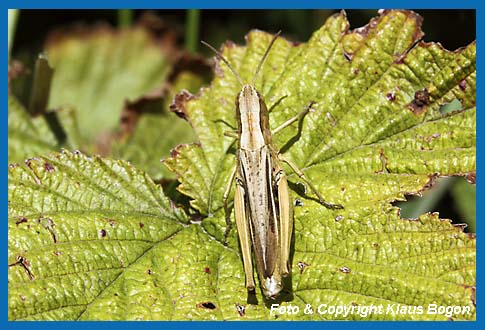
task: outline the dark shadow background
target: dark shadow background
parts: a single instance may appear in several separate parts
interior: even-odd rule
[[[243,37],[249,30],[255,28],[274,33],[281,29],[284,35],[296,41],[307,41],[311,33],[323,24],[328,16],[338,12],[340,10],[200,10],[200,39],[205,40],[213,44],[218,45],[227,39],[240,43],[244,41]],[[107,22],[114,26],[117,25],[117,10],[22,10],[18,21],[13,50],[27,48],[39,51],[48,31],[74,22],[84,22],[88,23]],[[476,39],[476,15],[475,10],[414,10],[424,18],[422,30],[426,33],[424,41],[439,41],[446,48],[452,50],[466,45]],[[157,15],[175,28],[179,36],[179,43],[183,45],[186,17],[186,10],[153,10]],[[352,28],[363,26],[373,17],[377,15],[377,10],[346,10],[348,18]],[[146,11],[134,10],[134,21]]]

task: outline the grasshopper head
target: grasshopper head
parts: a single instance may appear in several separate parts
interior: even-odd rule
[[[237,104],[238,102],[240,114],[246,114],[250,112],[255,113],[260,113],[260,97],[258,93],[252,85],[244,84],[241,91],[238,95]]]

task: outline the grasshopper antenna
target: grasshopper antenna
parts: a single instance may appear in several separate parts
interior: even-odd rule
[[[216,55],[216,57],[223,61],[229,68],[235,76],[242,87],[244,84],[240,76],[239,75],[231,65],[228,60],[225,59],[222,54],[218,51],[212,46],[206,42],[205,41],[201,41],[201,43],[213,51]]]
[[[281,33],[281,30],[274,35],[274,36],[264,54],[258,66],[254,76],[253,79],[252,85],[255,86],[256,79],[259,72],[262,66],[262,65],[266,58],[274,43],[278,37]]]

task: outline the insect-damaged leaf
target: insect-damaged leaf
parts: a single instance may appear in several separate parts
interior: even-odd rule
[[[65,152],[27,160],[24,165],[10,165],[9,170],[9,246],[8,250],[9,320],[128,320],[209,319],[238,318],[241,312],[235,306],[234,300],[243,302],[247,292],[241,284],[244,279],[237,251],[227,248],[212,238],[198,225],[188,225],[189,219],[168,200],[148,176],[125,162],[95,157],[91,158],[79,153]],[[249,306],[244,310],[253,312],[251,318],[268,316],[264,309]]]
[[[128,160],[145,171],[156,180],[163,178],[171,178],[175,175],[160,163],[160,159],[169,155],[170,149],[180,143],[195,141],[194,134],[186,121],[177,120],[176,114],[169,111],[170,104],[176,93],[183,89],[194,92],[202,86],[202,78],[190,72],[181,72],[173,83],[164,90],[163,97],[157,98],[153,103],[150,99],[146,102],[140,101],[132,107],[126,103],[122,117],[123,126],[130,125],[131,127],[124,130],[123,137],[113,143],[111,153],[114,157]],[[155,109],[148,109],[147,108],[152,107]]]
[[[456,52],[448,52],[433,44],[419,44],[407,51],[420,35],[420,19],[408,11],[390,11],[373,20],[367,28],[349,32],[344,14],[334,16],[306,43],[295,46],[281,38],[277,41],[256,84],[270,107],[281,99],[270,115],[273,128],[301,110],[311,101],[316,101],[315,111],[306,117],[298,137],[292,145],[286,145],[298,131],[297,124],[276,136],[276,144],[305,171],[327,200],[344,204],[345,210],[330,211],[304,195],[299,185],[293,185],[293,196],[301,201],[296,209],[292,276],[293,304],[303,310],[306,303],[316,307],[324,302],[352,306],[376,304],[426,305],[430,303],[471,307],[471,315],[453,315],[454,319],[474,319],[475,238],[435,215],[424,215],[413,221],[400,219],[398,210],[389,203],[422,189],[432,181],[432,174],[468,173],[475,169],[475,57],[474,44]],[[167,163],[179,174],[183,191],[194,199],[193,206],[209,218],[190,220],[167,199],[146,175],[124,162],[67,153],[33,159],[24,166],[12,166],[9,171],[9,319],[274,319],[257,291],[258,305],[250,304],[244,284],[244,274],[234,229],[225,248],[221,243],[224,224],[222,195],[234,158],[231,150],[224,155],[233,141],[222,134],[235,126],[234,98],[240,87],[223,64],[214,82],[196,99],[178,98],[180,109],[190,119],[201,144],[179,147]],[[228,46],[224,53],[246,80],[250,79],[271,37],[263,32],[251,32],[247,47]],[[443,315],[395,314],[371,315],[366,318],[353,314],[346,319],[448,319]],[[420,114],[410,108],[416,92],[427,89],[429,100]],[[464,109],[444,116],[439,113],[440,104],[449,102],[458,97]],[[280,319],[329,319],[332,315],[281,315]]]
[[[98,158],[89,158],[79,153],[64,152],[27,160],[23,166],[10,165],[9,173],[9,319],[102,319],[151,318],[142,313],[142,303],[150,303],[157,318],[169,317],[170,313],[166,308],[170,303],[164,289],[162,276],[172,276],[166,271],[169,255],[164,260],[163,252],[176,248],[171,241],[182,229],[187,222],[185,215],[172,204],[146,175],[125,162]]]
[[[326,302],[363,305],[393,302],[408,305],[425,305],[432,303],[470,306],[471,314],[453,316],[459,319],[474,319],[475,239],[436,214],[424,215],[413,221],[400,219],[399,212],[390,202],[404,199],[404,195],[417,193],[430,186],[436,175],[461,175],[475,171],[475,43],[451,53],[438,44],[421,42],[421,18],[411,11],[385,11],[363,28],[350,30],[344,12],[332,17],[307,42],[296,46],[283,39],[278,39],[268,57],[255,85],[272,109],[270,123],[273,129],[298,113],[313,100],[317,104],[300,127],[296,124],[275,136],[276,145],[305,172],[327,200],[344,205],[345,210],[329,210],[315,202],[310,193],[308,197],[294,184],[295,194],[304,205],[295,209],[295,243],[293,261],[293,302],[303,308],[305,303],[315,305]],[[206,217],[201,223],[208,233],[222,240],[225,227],[222,209],[223,194],[234,160],[232,140],[222,134],[236,126],[234,98],[241,86],[223,63],[217,63],[216,76],[209,89],[180,105],[197,134],[200,144],[179,146],[165,163],[180,176],[179,190],[193,198],[191,205]],[[255,68],[272,36],[261,31],[253,31],[247,37],[247,47],[226,43],[222,53],[246,81],[251,81]],[[425,315],[371,315],[378,319],[439,319],[444,316]],[[456,99],[462,103],[462,110],[443,115],[440,111],[441,106]],[[234,230],[228,244],[238,250],[237,236]],[[310,265],[301,273],[297,263]],[[307,318],[332,318],[332,316],[300,316]],[[298,178],[290,174],[290,181],[297,184]],[[346,318],[361,318],[353,314]]]

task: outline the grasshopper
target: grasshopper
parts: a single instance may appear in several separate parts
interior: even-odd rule
[[[290,274],[290,249],[293,225],[293,210],[286,176],[281,163],[286,163],[310,188],[317,196],[321,204],[331,209],[342,209],[341,205],[327,203],[313,185],[296,165],[282,155],[273,143],[272,136],[286,127],[304,117],[311,109],[313,102],[300,114],[286,121],[272,132],[269,127],[269,112],[262,96],[254,87],[257,76],[271,48],[281,31],[274,36],[260,61],[253,78],[252,84],[245,83],[227,60],[212,46],[202,41],[204,45],[210,48],[228,67],[235,76],[242,87],[236,98],[236,106],[238,129],[237,134],[225,134],[237,138],[238,146],[236,154],[237,162],[228,180],[228,184],[224,194],[224,203],[227,226],[225,235],[227,239],[231,224],[227,201],[235,178],[236,184],[234,202],[235,219],[242,253],[245,276],[245,285],[248,291],[254,291],[256,287],[253,274],[253,263],[251,253],[251,245],[254,252],[256,267],[262,292],[267,299],[275,299],[283,289],[283,278]]]

